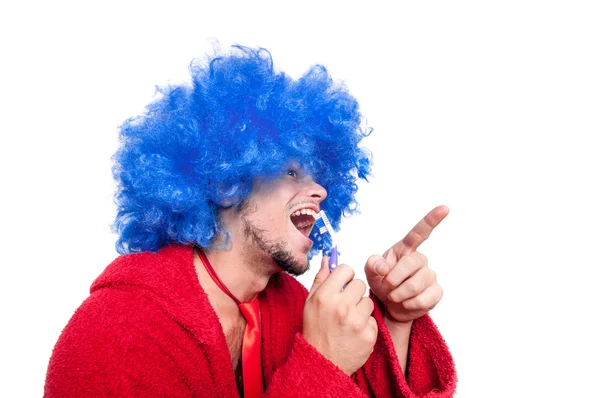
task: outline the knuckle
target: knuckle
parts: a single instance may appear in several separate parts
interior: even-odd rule
[[[414,310],[418,309],[426,309],[429,307],[426,302],[424,298],[421,296],[416,296],[411,300],[410,304],[411,308],[409,308]]]
[[[427,256],[419,252],[414,252],[416,259],[422,263],[423,265],[427,265],[428,264],[428,260]]]
[[[335,310],[335,315],[338,320],[342,321],[346,319],[348,315],[349,310],[348,306],[344,304],[341,304],[337,306]]]
[[[349,279],[354,278],[355,273],[354,272],[353,268],[348,265],[344,263],[342,264],[341,264],[335,269],[340,269],[341,271],[339,272],[343,272],[346,274],[347,274]]]
[[[367,286],[364,281],[363,281],[359,279],[356,279],[351,282],[357,285],[358,290],[362,291],[361,296],[366,292]]]
[[[350,326],[352,331],[356,333],[362,332],[365,327],[364,323],[365,322],[358,319],[354,319]]]
[[[412,300],[405,301],[402,305],[406,311],[413,311],[418,309],[418,307],[415,301],[415,299],[411,299]]]
[[[387,298],[388,300],[394,303],[398,303],[400,299],[399,297],[399,293],[395,290],[388,293]]]
[[[366,302],[365,306],[366,305],[368,309],[370,314],[372,314],[374,309],[374,303],[372,299],[368,297],[363,298]]]
[[[327,302],[327,301],[323,294],[322,294],[318,292],[314,294],[312,298],[313,303],[319,308],[323,307]]]
[[[360,301],[359,302],[358,306],[365,309],[369,316],[373,313],[374,308],[374,304],[373,300],[369,297],[362,297]],[[365,317],[367,316],[366,314]]]
[[[354,279],[348,284],[351,284],[357,287],[366,287],[366,286],[365,282],[360,279]]]
[[[412,299],[410,300],[404,301],[402,304],[403,309],[410,312],[411,311],[415,310],[414,306],[413,305],[413,301]]]
[[[377,339],[378,331],[378,326],[376,321],[374,317],[370,317],[368,321],[369,328],[366,329],[368,329],[366,334],[368,343],[374,345]]]
[[[410,273],[414,272],[414,270],[417,266],[418,262],[416,258],[414,257],[414,253],[410,253],[400,259],[399,264],[404,274]]]
[[[422,235],[418,232],[416,230],[412,229],[413,230],[409,231],[408,236],[409,237],[411,241],[417,242],[421,242],[427,239],[427,236]]]
[[[374,331],[372,331],[368,333],[366,338],[365,338],[367,346],[373,346],[376,344],[377,338],[377,333]]]
[[[367,261],[368,264],[374,264],[381,259],[382,259],[382,257],[378,255],[374,254],[369,257]]]
[[[427,261],[426,257],[422,254],[418,252],[412,252],[405,256],[404,260],[407,267],[408,268],[412,270],[417,269],[419,269],[427,265]]]
[[[404,286],[408,293],[408,294],[412,296],[417,294],[420,292],[420,288],[419,284],[415,281],[411,279],[404,283],[405,286]]]
[[[385,286],[389,289],[395,288],[398,284],[398,282],[392,272],[390,272],[384,277],[383,282],[384,286]]]
[[[423,261],[422,256],[419,252],[414,252],[409,255],[408,261],[409,259],[410,265],[414,268],[419,268],[423,265]]]

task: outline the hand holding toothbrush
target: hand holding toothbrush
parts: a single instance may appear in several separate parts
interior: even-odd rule
[[[313,346],[324,356],[350,376],[363,366],[373,351],[378,332],[378,327],[376,321],[371,315],[375,306],[369,297],[363,297],[366,292],[366,285],[362,280],[354,279],[354,271],[347,264],[340,264],[334,270],[330,271],[328,257],[323,257],[320,269],[316,277],[305,304],[303,315],[303,329],[302,333],[307,342]]]
[[[422,316],[431,310],[441,299],[443,294],[442,289],[436,280],[436,274],[428,266],[426,256],[416,251],[419,246],[429,237],[431,233],[449,213],[449,209],[445,206],[438,206],[431,211],[409,231],[407,235],[389,249],[381,256],[374,255],[369,258],[365,267],[365,272],[368,283],[372,291],[385,305],[386,317],[393,322],[400,323],[408,323]]]

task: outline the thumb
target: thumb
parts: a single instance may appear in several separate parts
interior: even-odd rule
[[[382,256],[378,255],[373,255],[369,257],[365,266],[365,274],[368,279],[382,278],[387,275],[391,268],[389,262],[385,260]]]
[[[316,276],[315,277],[313,284],[309,293],[308,298],[310,298],[314,293],[323,283],[327,278],[331,272],[329,269],[329,256],[322,256],[321,267]]]

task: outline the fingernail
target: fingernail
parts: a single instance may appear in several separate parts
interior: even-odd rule
[[[378,274],[383,274],[387,269],[387,263],[384,261],[382,260],[378,262],[377,261],[375,269]]]

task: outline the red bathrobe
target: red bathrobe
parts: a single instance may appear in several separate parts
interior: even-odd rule
[[[205,397],[238,397],[230,355],[219,319],[199,283],[193,263],[192,246],[171,245],[155,253],[130,254],[116,258],[92,285],[91,294],[74,314],[58,340],[49,363],[45,387],[45,396],[84,397],[116,396]],[[406,379],[399,365],[390,336],[384,324],[381,309],[376,305],[374,316],[379,326],[379,336],[373,353],[366,363],[353,377],[349,377],[306,342],[301,334],[303,306],[307,295],[306,289],[288,274],[280,273],[273,276],[259,297],[262,323],[262,360],[266,397],[415,397],[420,396],[451,397],[455,390],[456,378],[454,364],[446,345],[429,317],[425,316],[413,322]]]

